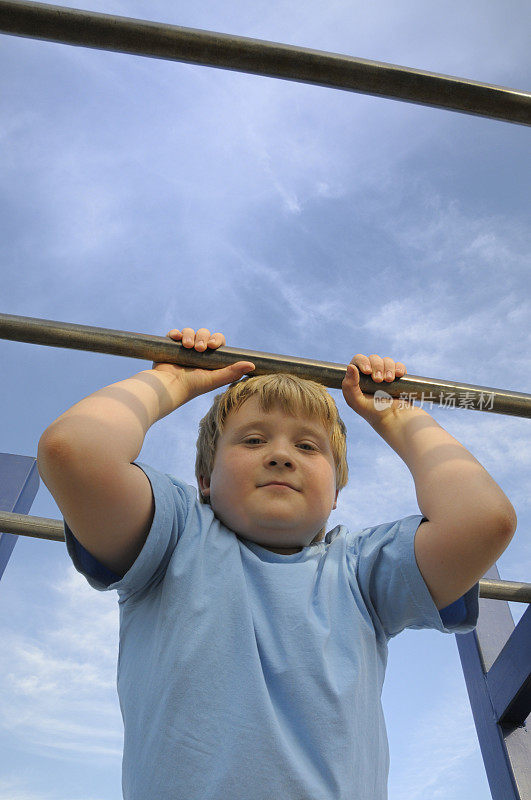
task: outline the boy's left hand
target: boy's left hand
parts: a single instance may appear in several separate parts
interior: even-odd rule
[[[357,354],[351,361],[347,369],[347,373],[342,383],[342,389],[345,400],[350,407],[371,424],[382,421],[384,417],[394,413],[401,401],[396,399],[386,401],[385,397],[379,398],[362,392],[359,385],[359,369],[364,374],[372,377],[375,382],[382,384],[381,391],[385,392],[385,384],[403,376],[408,372],[403,363],[395,361],[387,357],[383,358],[374,354],[368,357],[362,354]]]

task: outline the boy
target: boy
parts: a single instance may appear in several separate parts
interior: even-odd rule
[[[389,639],[407,627],[466,633],[476,626],[478,610],[478,580],[506,548],[516,528],[514,509],[502,491],[471,454],[420,408],[395,402],[381,410],[359,389],[359,369],[381,383],[406,374],[405,366],[390,359],[356,355],[341,386],[347,404],[367,421],[403,459],[413,475],[421,513],[352,534],[340,525],[324,537],[326,522],[347,479],[345,429],[330,394],[318,384],[285,375],[241,378],[255,367],[247,361],[213,371],[160,364],[87,397],[56,420],[40,437],[38,468],[64,516],[67,547],[76,567],[96,590],[118,589],[120,609],[118,688],[124,725],[123,790],[125,800],[383,800],[387,797],[388,745],[380,700]],[[201,422],[196,468],[201,498],[191,486],[136,461],[149,426],[193,397],[231,383]],[[167,334],[200,351],[226,344],[223,335],[187,328]]]

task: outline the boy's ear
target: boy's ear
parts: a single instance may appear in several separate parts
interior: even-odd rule
[[[199,479],[199,484],[202,495],[206,497],[210,496],[210,481],[200,474]]]

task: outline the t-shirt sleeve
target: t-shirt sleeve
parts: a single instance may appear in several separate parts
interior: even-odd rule
[[[412,515],[396,521],[369,528],[351,537],[347,547],[351,585],[354,591],[360,591],[373,620],[383,631],[387,638],[391,638],[406,628],[420,629],[432,628],[444,633],[468,633],[476,627],[479,610],[479,583],[477,583],[459,599],[446,608],[438,610],[419,569],[414,552],[414,541],[418,527],[425,518],[420,515]]]
[[[197,501],[196,489],[177,479],[140,462],[132,462],[146,474],[151,486],[155,507],[154,515],[148,535],[140,553],[126,574],[122,577],[114,573],[99,562],[79,543],[63,517],[66,546],[75,568],[84,576],[92,587],[100,591],[116,589],[121,602],[145,590],[162,579],[188,518],[190,510]]]

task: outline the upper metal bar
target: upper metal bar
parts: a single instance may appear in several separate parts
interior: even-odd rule
[[[15,35],[93,48],[202,65],[357,92],[527,125],[531,125],[531,93],[430,72],[301,47],[231,35],[34,2],[0,0],[0,32]]]
[[[14,315],[0,314],[0,338],[17,341],[117,355],[163,363],[175,363],[183,366],[216,369],[244,360],[255,363],[254,375],[287,372],[340,390],[348,365],[223,346],[213,351],[197,352],[165,337]],[[386,392],[389,396],[409,401],[414,399],[442,405],[531,418],[531,395],[510,391],[407,374],[403,377],[391,382],[376,383],[372,378],[360,373],[360,387],[366,393]]]
[[[61,520],[0,511],[0,532],[56,541],[65,541],[63,522]],[[531,603],[531,584],[522,582],[495,580],[480,580],[480,597],[507,600],[526,603]]]

